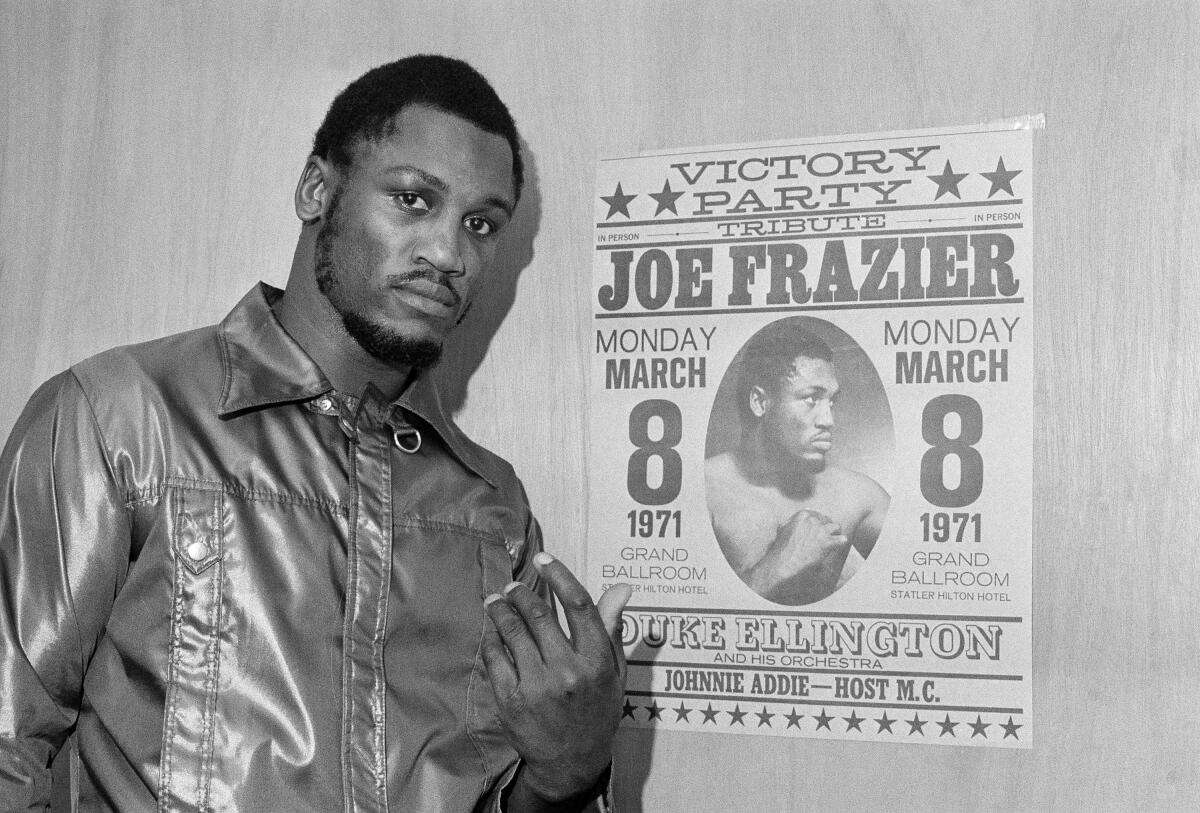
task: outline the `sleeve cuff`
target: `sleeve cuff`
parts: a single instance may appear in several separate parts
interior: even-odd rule
[[[584,813],[614,813],[613,798],[612,768],[611,763],[596,784],[593,800],[583,809]],[[505,797],[505,792],[515,778],[523,762],[519,757],[501,776],[497,782],[492,792],[492,798],[485,808],[488,813],[508,813],[504,805]]]

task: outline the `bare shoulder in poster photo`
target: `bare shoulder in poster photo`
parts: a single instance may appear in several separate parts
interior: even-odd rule
[[[825,320],[798,315],[772,322],[754,334],[743,346],[721,382],[710,417],[705,454],[706,494],[713,530],[725,558],[743,582],[763,598],[786,606],[806,605],[829,596],[853,577],[873,551],[891,500],[876,478],[890,469],[895,444],[891,415],[881,380],[867,356],[846,333]]]

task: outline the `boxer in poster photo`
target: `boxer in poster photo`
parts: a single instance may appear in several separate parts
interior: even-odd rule
[[[739,577],[760,596],[782,605],[804,605],[826,598],[849,580],[872,552],[888,509],[889,493],[870,476],[832,459],[845,394],[834,349],[810,326],[821,325],[841,333],[827,323],[807,317],[790,317],[771,323],[752,336],[728,370],[721,394],[732,392],[737,418],[733,427],[714,405],[705,470],[707,496],[713,529],[722,552]],[[860,383],[856,395],[886,401],[877,374]],[[720,438],[741,437],[724,451],[713,451]],[[863,353],[847,336],[845,353]],[[874,373],[866,357],[863,369]]]

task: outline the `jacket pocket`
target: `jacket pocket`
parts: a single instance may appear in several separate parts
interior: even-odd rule
[[[172,575],[171,624],[159,788],[159,810],[187,813],[211,810],[209,794],[213,763],[214,715],[217,692],[225,576],[224,559],[229,518],[225,498],[220,488],[207,490],[193,486],[171,486],[167,493],[170,520]]]
[[[499,592],[512,580],[513,569],[503,537],[495,531],[475,529],[454,523],[414,517],[400,517],[395,520],[395,550],[385,658],[388,687],[387,723],[388,727],[389,805],[396,810],[431,810],[429,799],[439,799],[438,810],[471,810],[515,757],[496,721],[493,696],[480,655],[480,646],[488,621],[482,600],[490,593]]]
[[[467,695],[466,727],[483,766],[487,788],[492,785],[514,760],[516,755],[500,727],[495,698],[484,666],[481,646],[477,648]],[[485,595],[501,592],[514,578],[512,562],[508,546],[500,539],[482,540],[479,549],[480,567]],[[483,628],[490,628],[491,624],[485,613]]]

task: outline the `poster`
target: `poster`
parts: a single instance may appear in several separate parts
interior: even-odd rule
[[[701,732],[1025,748],[1034,742],[1031,716],[1032,150],[1030,118],[980,126],[675,150],[602,160],[598,166],[589,344],[591,457],[587,581],[594,592],[620,581],[634,586],[622,631],[629,668],[623,725]]]

